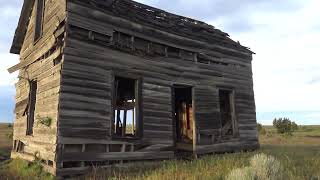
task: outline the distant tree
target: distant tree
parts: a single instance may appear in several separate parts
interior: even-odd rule
[[[297,130],[298,129],[298,125],[294,122],[292,120],[291,122],[289,118],[282,118],[276,119],[276,117],[273,121],[273,125],[277,130],[278,133],[283,134],[287,134],[291,135],[292,133],[293,132]]]
[[[294,131],[298,130],[299,128],[299,127],[293,120],[292,123],[292,127]]]

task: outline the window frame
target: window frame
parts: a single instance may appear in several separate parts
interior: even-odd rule
[[[37,100],[38,82],[35,80],[31,80],[33,81],[29,81],[29,92],[28,107],[27,118],[26,135],[28,136],[32,136],[34,132],[34,124],[35,118],[36,104]]]
[[[238,118],[237,118],[236,114],[235,97],[235,92],[234,88],[222,87],[218,87],[218,92],[219,106],[220,118],[221,116],[220,98],[220,91],[228,91],[229,97],[230,110],[232,123],[233,135],[231,135],[235,138],[239,136]],[[221,129],[222,127],[222,119],[220,119],[221,125]]]
[[[34,30],[34,36],[33,41],[35,45],[41,38],[43,34],[43,23],[44,19],[45,5],[45,0],[37,0],[36,5],[35,17]],[[40,5],[42,6],[39,6]]]
[[[112,72],[112,82],[111,80],[112,87],[111,94],[112,104],[111,109],[112,115],[110,125],[110,135],[112,139],[136,139],[138,140],[143,138],[143,127],[142,100],[142,85],[143,81],[142,77],[134,74],[118,72]],[[115,118],[115,105],[116,101],[115,94],[116,91],[115,86],[115,81],[116,77],[130,79],[135,81],[135,99],[136,97],[135,104],[135,109],[136,107],[135,113],[136,133],[134,137],[123,137],[117,136],[115,135],[112,127],[114,126]]]

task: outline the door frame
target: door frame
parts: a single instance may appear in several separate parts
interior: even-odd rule
[[[172,113],[173,129],[173,137],[175,147],[179,141],[178,142],[177,131],[177,127],[176,114],[175,116],[176,110],[175,112],[176,107],[175,102],[176,98],[175,93],[175,89],[182,88],[191,88],[191,92],[192,108],[192,114],[193,122],[192,126],[193,130],[193,135],[192,144],[193,150],[194,152],[196,147],[197,141],[197,134],[196,121],[195,108],[196,110],[195,103],[195,88],[194,86],[189,84],[185,84],[177,83],[178,84],[173,84],[171,88],[172,109]]]

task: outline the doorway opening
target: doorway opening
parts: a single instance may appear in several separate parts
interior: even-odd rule
[[[193,123],[194,119],[193,117],[192,96],[192,87],[181,86],[178,86],[174,87],[174,93],[175,111],[174,113],[176,125],[176,132],[177,142],[192,143],[193,141]]]
[[[113,137],[126,138],[130,138],[137,137],[138,132],[138,128],[137,112],[138,108],[137,93],[138,80],[134,79],[119,77],[116,76],[114,83],[114,117],[112,125],[112,129]]]

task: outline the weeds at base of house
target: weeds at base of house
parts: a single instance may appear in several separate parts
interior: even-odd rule
[[[24,180],[53,180],[54,178],[53,176],[48,174],[49,173],[44,172],[40,162],[36,161],[31,163],[24,160],[19,159],[15,159],[13,160],[8,160],[0,164],[0,176],[2,179],[19,180],[23,179]]]

